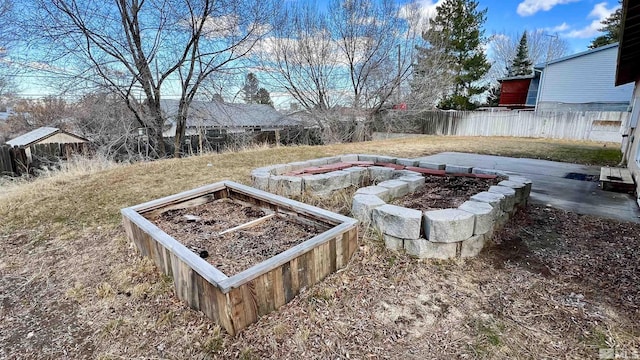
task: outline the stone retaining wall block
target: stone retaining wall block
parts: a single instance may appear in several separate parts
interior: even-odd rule
[[[388,188],[390,192],[391,199],[396,199],[404,196],[408,194],[410,190],[409,191],[409,186],[406,182],[398,180],[389,180],[378,183],[377,186]]]
[[[502,186],[491,186],[487,192],[501,194],[506,198],[501,202],[502,211],[509,212],[513,211],[516,200],[516,193],[514,189],[508,187]]]
[[[377,196],[373,195],[356,194],[353,198],[352,205],[352,216],[357,219],[366,224],[371,224],[371,214],[373,210],[378,207],[387,204]]]
[[[339,190],[347,188],[351,185],[351,174],[343,170],[333,171],[329,173],[324,174],[327,178],[326,187],[326,191],[332,191]]]
[[[376,162],[379,163],[386,163],[395,164],[397,159],[398,158],[387,156],[376,156]]]
[[[415,176],[403,176],[396,179],[397,180],[405,182],[408,184],[409,192],[414,192],[418,190],[424,186],[426,181],[424,177],[419,175]]]
[[[372,212],[372,223],[376,229],[382,233],[404,239],[418,239],[420,236],[420,231],[422,219],[422,212],[418,210],[410,209],[393,205],[386,204],[375,208]]]
[[[390,201],[390,196],[389,189],[383,187],[375,186],[367,186],[369,187],[364,187],[357,190],[355,194],[372,195],[377,196],[377,197],[386,202],[386,201]]]
[[[385,234],[383,234],[383,238],[385,245],[386,248],[391,250],[400,251],[404,249],[404,239]]]
[[[399,158],[397,159],[396,160],[396,164],[401,165],[408,166],[412,166],[414,167],[419,165],[419,161],[417,160],[411,159]]]
[[[271,176],[269,180],[269,192],[279,194],[285,196],[298,196],[302,194],[303,179],[301,177],[287,176]]]
[[[302,176],[303,182],[303,191],[311,193],[319,193],[326,192],[328,177],[326,174],[318,174],[312,175]]]
[[[345,155],[341,155],[340,158],[340,162],[347,162],[354,161],[358,161],[359,158],[357,154],[347,154]]]
[[[446,168],[446,164],[429,162],[424,161],[420,161],[418,165],[418,167],[423,168],[435,170],[445,170]]]
[[[527,199],[526,192],[526,186],[524,183],[508,180],[504,180],[500,182],[499,181],[498,186],[503,186],[511,188],[515,190],[515,203],[519,205],[521,204],[524,205]]]
[[[522,183],[525,185],[525,191],[526,195],[525,196],[527,200],[529,198],[532,186],[532,181],[529,179],[525,177],[512,175],[507,178],[510,179],[508,180],[517,182]]]
[[[363,186],[369,182],[369,172],[366,168],[360,167],[350,167],[343,170],[350,174],[351,184],[359,188]]]
[[[472,167],[462,166],[447,164],[446,163],[445,172],[451,174],[468,174],[472,173]]]
[[[370,180],[375,183],[377,183],[388,180],[392,179],[395,170],[391,168],[376,166],[368,167]]]
[[[472,201],[467,201],[458,207],[459,209],[474,214],[475,218],[473,235],[477,235],[484,234],[491,230],[495,225],[498,213],[498,210],[489,204],[488,203]]]
[[[359,154],[358,157],[358,161],[370,161],[374,163],[376,162],[377,156],[373,155],[365,154]]]
[[[461,252],[461,257],[463,258],[470,257],[474,257],[478,255],[484,247],[487,240],[486,235],[476,235],[466,240],[462,241]]]
[[[428,240],[432,242],[447,243],[458,242],[466,239],[472,236],[475,223],[475,218],[473,214],[459,209],[441,209],[443,210],[426,211],[424,214],[424,224],[425,234]]]
[[[404,240],[404,247],[407,254],[421,258],[438,259],[442,259],[442,260],[455,258],[457,251],[457,243],[437,243],[424,239],[418,239],[416,240]]]
[[[471,196],[470,201],[474,201],[487,203],[494,207],[494,208],[501,209],[502,205],[501,205],[505,198],[505,196],[501,194],[496,193],[492,193],[485,191],[486,192],[481,192],[475,195]]]
[[[255,188],[265,191],[268,191],[269,187],[269,180],[271,175],[267,174],[259,173],[255,173],[253,174],[252,175],[252,183]]]
[[[396,170],[394,173],[393,178],[397,178],[395,179],[405,176],[418,176],[422,177],[422,174],[418,172],[407,170]]]

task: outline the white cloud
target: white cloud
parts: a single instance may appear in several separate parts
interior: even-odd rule
[[[445,0],[436,0],[438,1],[430,0],[419,0],[415,2],[415,6],[412,6],[412,4],[408,4],[402,7],[401,12],[402,17],[409,17],[413,13],[417,11],[422,19],[427,19],[435,17],[436,13],[436,8],[442,4]]]
[[[548,28],[546,28],[543,30],[551,33],[564,32],[570,29],[570,26],[565,22],[563,22],[563,23],[554,27]]]
[[[428,27],[428,21],[436,16],[437,12],[437,7],[441,5],[445,0],[418,0],[413,2],[410,2],[402,6],[399,11],[399,17],[406,19],[410,23],[410,27],[419,33]]]
[[[564,35],[570,38],[590,38],[597,35],[599,33],[599,29],[602,28],[602,21],[609,17],[619,6],[615,6],[611,8],[607,8],[607,2],[602,2],[595,5],[593,9],[590,13],[587,18],[590,19],[594,19],[590,24],[583,28],[571,31]]]
[[[548,11],[557,5],[580,1],[581,0],[524,0],[519,4],[517,8],[517,12],[519,15],[524,17],[533,15],[540,11]]]

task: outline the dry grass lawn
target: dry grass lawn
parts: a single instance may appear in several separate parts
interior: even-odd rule
[[[413,138],[317,147],[256,148],[239,152],[64,172],[25,183],[1,183],[0,202],[0,358],[96,358],[103,359],[162,358],[245,358],[334,358],[469,358],[503,359],[560,358],[597,358],[599,348],[615,347],[640,351],[639,308],[634,305],[639,285],[636,281],[640,227],[595,219],[534,206],[506,226],[509,230],[494,236],[495,245],[476,259],[457,262],[420,261],[386,250],[374,235],[361,230],[360,246],[349,267],[307,290],[280,310],[262,318],[234,339],[198,312],[189,309],[173,295],[171,279],[161,276],[151,262],[140,257],[124,235],[118,209],[224,179],[248,183],[251,168],[342,153],[369,153],[413,157],[445,151],[456,151],[537,158],[600,165],[616,165],[620,151],[612,144],[509,138],[468,138],[421,136]],[[348,196],[305,200],[347,214]],[[599,256],[575,236],[584,230],[584,240],[600,251],[611,249],[607,263],[593,261]],[[612,229],[624,229],[612,237]]]

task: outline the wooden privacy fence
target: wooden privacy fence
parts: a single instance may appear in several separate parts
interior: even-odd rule
[[[381,118],[376,125],[376,131],[385,132],[398,132],[440,135],[469,136],[495,136],[528,137],[615,142],[621,142],[623,132],[630,118],[630,112],[602,112],[596,111],[574,112],[501,111],[495,112],[473,111],[426,111],[422,112],[402,111],[390,111]]]
[[[0,145],[0,176],[18,176],[30,173],[34,170],[48,164],[56,163],[61,160],[66,160],[73,154],[86,154],[88,150],[87,143],[47,143],[45,144],[35,144],[27,148],[17,147],[12,147],[8,145]]]
[[[28,171],[28,160],[25,149],[20,148],[16,147],[12,147],[8,145],[0,145],[0,176],[6,175],[11,176],[15,175],[18,176]]]

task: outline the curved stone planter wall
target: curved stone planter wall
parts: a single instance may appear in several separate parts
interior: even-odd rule
[[[344,155],[294,163],[275,165],[251,171],[254,187],[286,195],[299,195],[304,192],[326,194],[339,189],[371,183],[376,185],[359,188],[353,198],[352,215],[364,223],[373,226],[382,236],[387,248],[404,251],[420,258],[444,259],[476,256],[496,229],[504,225],[511,214],[527,203],[532,183],[529,179],[518,176],[509,176],[505,173],[491,169],[473,168],[448,164],[427,163],[414,160],[372,155]],[[509,177],[487,191],[476,194],[456,209],[444,209],[424,212],[392,205],[386,203],[416,190],[425,185],[424,175],[442,175],[446,174],[475,177],[490,177],[498,175]]]

